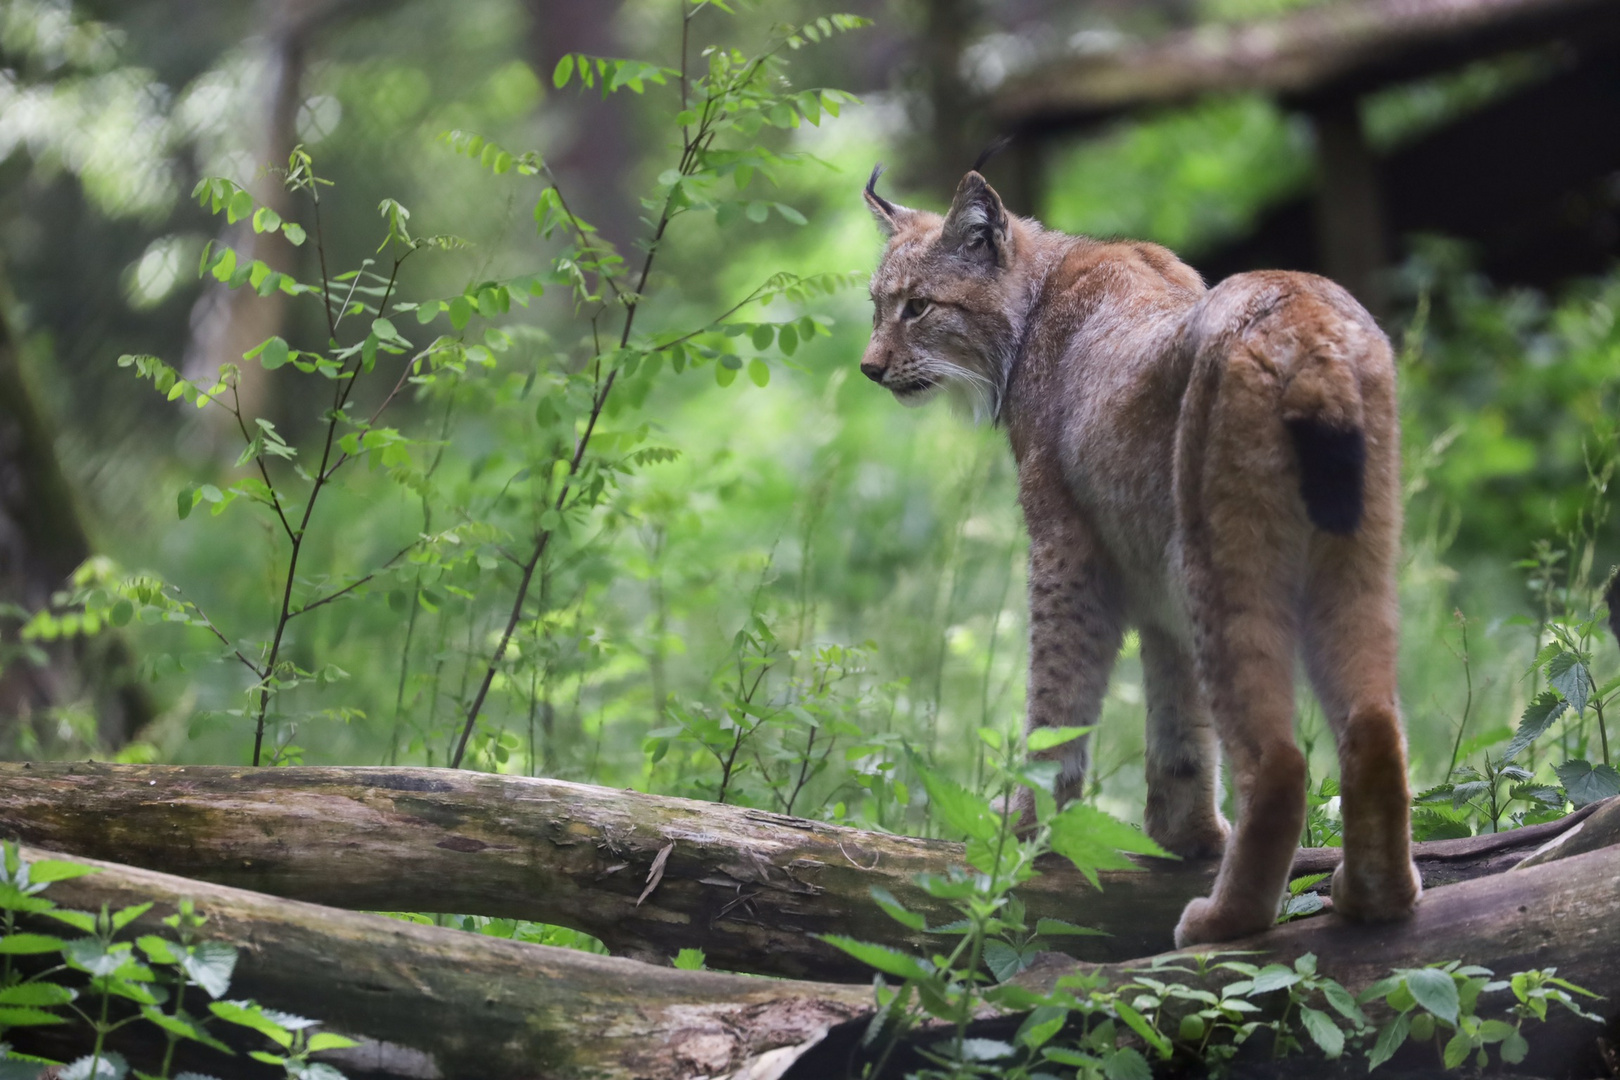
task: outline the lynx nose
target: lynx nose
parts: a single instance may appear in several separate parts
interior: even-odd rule
[[[881,384],[886,370],[886,365],[879,363],[867,361],[863,361],[860,366],[861,371],[868,379]]]

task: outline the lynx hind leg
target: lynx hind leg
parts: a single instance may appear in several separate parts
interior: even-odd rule
[[[1219,811],[1218,773],[1219,757],[1212,723],[1200,691],[1193,656],[1169,635],[1147,627],[1141,629],[1143,676],[1147,710],[1145,757],[1148,794],[1144,819],[1146,833],[1168,852],[1188,858],[1217,858],[1223,851],[1230,828]]]
[[[1350,537],[1318,533],[1312,539],[1304,609],[1306,666],[1336,738],[1340,762],[1344,860],[1333,878],[1334,910],[1356,921],[1385,921],[1407,917],[1421,893],[1421,880],[1410,858],[1410,799],[1396,682],[1398,614],[1394,576],[1401,528],[1393,392],[1386,380],[1367,380],[1368,442],[1365,513],[1360,529]]]
[[[1184,402],[1177,449],[1176,490],[1182,534],[1182,567],[1193,622],[1197,663],[1210,711],[1232,773],[1238,813],[1211,896],[1189,903],[1176,929],[1177,946],[1228,940],[1265,930],[1273,925],[1304,824],[1306,763],[1293,738],[1293,666],[1297,623],[1296,606],[1310,529],[1298,493],[1298,473],[1288,435],[1276,411],[1275,373],[1251,353],[1238,350],[1227,356],[1203,358]]]

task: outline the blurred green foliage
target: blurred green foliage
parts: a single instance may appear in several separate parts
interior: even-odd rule
[[[647,446],[675,449],[614,476],[567,524],[543,519],[546,472],[570,447],[577,412],[554,408],[593,355],[587,301],[551,276],[529,306],[499,312],[473,363],[402,391],[389,421],[411,444],[366,446],[303,541],[299,594],[315,597],[387,571],[290,623],[285,655],[305,676],[276,697],[275,761],[444,764],[499,639],[534,529],[564,529],[545,556],[470,746],[476,767],[700,795],[900,830],[938,830],[903,746],[932,768],[974,787],[985,776],[979,728],[1013,731],[1021,724],[1025,654],[1023,535],[1004,438],[941,411],[905,411],[851,374],[870,318],[860,288],[776,298],[698,367],[643,364],[605,403],[601,450],[620,459]],[[248,475],[232,430],[136,386],[115,358],[147,353],[180,367],[199,290],[192,273],[219,227],[184,195],[204,175],[252,188],[264,168],[247,121],[264,102],[250,12],[217,11],[180,53],[151,0],[92,24],[44,1],[9,6],[0,41],[17,78],[0,87],[0,240],[37,379],[62,429],[58,448],[110,563],[88,567],[79,596],[132,638],[164,710],[124,758],[239,763],[252,747],[252,677],[221,654],[199,611],[245,650],[265,649],[286,563],[273,514],[225,495]],[[1611,522],[1579,523],[1603,485],[1587,468],[1613,453],[1620,275],[1574,284],[1555,297],[1498,288],[1471,271],[1468,251],[1440,238],[1416,238],[1398,275],[1410,530],[1403,580],[1402,690],[1420,787],[1496,760],[1542,686],[1526,675],[1556,615],[1572,625],[1599,612],[1594,590],[1618,555]],[[580,100],[525,50],[526,14],[515,0],[417,1],[334,23],[321,32],[295,126],[324,177],[325,250],[336,273],[377,255],[380,199],[410,207],[412,235],[458,237],[402,269],[406,298],[478,307],[486,285],[546,271],[557,248],[533,227],[541,180],[470,161],[443,134],[475,131],[514,161],[561,138]],[[735,210],[674,218],[646,289],[645,330],[703,326],[776,274],[865,276],[880,243],[857,191],[899,136],[900,104],[880,87],[836,118],[766,129],[758,144],[795,162],[770,181],[732,169],[713,186]],[[1055,227],[1150,238],[1193,253],[1244,228],[1266,204],[1310,182],[1309,135],[1268,101],[1239,97],[1127,122],[1053,159],[1043,213]],[[673,79],[613,95],[612,114],[638,148],[621,178],[654,201],[623,208],[624,231],[639,235],[657,219],[671,152],[681,147]],[[1117,670],[1097,736],[1093,791],[1110,813],[1141,814],[1142,693],[1132,640]],[[1389,142],[1485,99],[1519,76],[1512,67],[1395,92],[1368,109]],[[328,400],[288,363],[264,374],[259,411],[292,446],[318,441]],[[618,14],[623,51],[671,68],[679,58],[676,6],[637,1]],[[6,732],[10,754],[106,753],[69,710],[21,721]],[[780,20],[821,16],[811,5],[772,3],[694,21],[701,38],[753,50]],[[791,49],[778,93],[858,84],[852,47]],[[1520,764],[1557,789],[1553,765],[1597,751],[1584,713],[1568,717]],[[114,565],[182,586],[184,596],[122,609]],[[1302,686],[1300,720],[1319,790],[1333,768],[1332,739]],[[295,296],[280,337],[314,351],[328,338],[319,304]],[[384,314],[414,341],[419,310],[453,336],[463,315],[448,306]],[[1528,588],[1540,539],[1567,553],[1549,588]],[[1611,639],[1589,639],[1589,669],[1601,677],[1620,669]],[[1511,823],[1463,799],[1462,828]],[[312,243],[296,252],[295,279],[319,279]],[[380,405],[386,381],[355,391],[362,414]],[[1323,794],[1312,825],[1331,837],[1332,794]],[[1209,18],[1254,14],[1242,5],[1210,3]],[[307,201],[287,218],[313,232]],[[214,370],[179,372],[206,386]]]

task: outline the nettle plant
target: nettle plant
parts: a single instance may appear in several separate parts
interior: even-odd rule
[[[352,1039],[318,1030],[319,1022],[261,1007],[252,1001],[226,1000],[237,959],[234,946],[204,937],[207,919],[187,900],[161,922],[172,934],[146,933],[126,941],[125,932],[154,906],[148,903],[94,913],[62,908],[42,894],[51,883],[96,873],[94,868],[57,860],[26,861],[14,842],[0,848],[0,1080],[36,1080],[50,1066],[56,1080],[213,1080],[195,1071],[174,1073],[176,1052],[185,1043],[195,1043],[227,1056],[237,1053],[219,1037],[220,1024],[248,1029],[262,1037],[264,1048],[248,1052],[255,1061],[282,1069],[289,1080],[342,1080],[343,1074],[331,1065],[310,1060],[311,1054],[357,1046]],[[20,1031],[62,1026],[81,1031],[86,1054],[66,1064],[15,1050],[7,1040]],[[150,1025],[161,1038],[161,1053],[144,1068],[133,1068],[122,1053],[109,1048],[109,1039],[131,1025]],[[78,932],[78,937],[42,932],[55,924]]]
[[[1567,804],[1576,808],[1620,794],[1620,773],[1614,766],[1620,747],[1611,745],[1611,723],[1620,694],[1620,669],[1604,672],[1602,660],[1617,623],[1614,607],[1620,600],[1620,569],[1603,576],[1595,569],[1598,541],[1611,510],[1607,491],[1620,462],[1615,434],[1606,434],[1587,444],[1587,500],[1561,542],[1538,541],[1531,558],[1519,562],[1540,609],[1537,617],[1513,620],[1533,628],[1538,648],[1526,674],[1532,699],[1522,714],[1518,728],[1497,755],[1486,752],[1480,765],[1457,765],[1447,782],[1419,795],[1417,802],[1426,817],[1439,820],[1439,828],[1430,827],[1427,835],[1446,836],[1445,826],[1476,816],[1494,832],[1506,825],[1526,825],[1562,816]],[[1555,741],[1558,759],[1549,758],[1557,785],[1537,777],[1537,751]]]
[[[964,869],[917,878],[924,891],[953,907],[960,917],[937,927],[882,888],[873,889],[874,902],[906,928],[940,936],[942,949],[928,958],[834,934],[824,939],[877,970],[877,1009],[862,1039],[874,1063],[867,1075],[881,1075],[904,1036],[928,1065],[911,1074],[919,1080],[1032,1080],[1070,1074],[1081,1080],[1152,1080],[1155,1064],[1174,1068],[1196,1065],[1218,1076],[1233,1070],[1240,1053],[1274,1059],[1313,1053],[1334,1061],[1351,1051],[1365,1055],[1369,1072],[1388,1062],[1406,1043],[1429,1044],[1442,1067],[1485,1066],[1493,1053],[1508,1064],[1524,1061],[1529,1049],[1524,1027],[1555,1007],[1601,1023],[1579,1003],[1592,993],[1557,977],[1556,969],[1530,970],[1496,981],[1490,969],[1453,962],[1395,971],[1356,994],[1318,969],[1316,955],[1306,953],[1287,965],[1236,952],[1172,953],[1114,978],[1086,970],[1059,977],[1049,990],[1026,985],[1017,978],[1054,939],[1099,932],[1049,917],[1030,923],[1015,890],[1036,876],[1035,860],[1052,850],[1066,857],[1099,889],[1099,870],[1132,867],[1127,853],[1170,858],[1145,835],[1088,804],[1072,803],[1059,812],[1050,793],[1056,766],[1030,761],[1019,740],[985,728],[990,794],[975,794],[914,760],[909,763],[927,790],[931,812],[951,830],[966,837]],[[1000,812],[1020,784],[1034,789],[1038,825],[1021,836],[1011,815]],[[1009,1039],[975,1036],[974,1023],[998,1012],[1027,1013]],[[1028,751],[1059,745],[1084,731],[1075,728],[1032,731]],[[1491,1016],[1483,1009],[1488,997],[1507,990],[1514,999]],[[1316,882],[1301,878],[1296,897]]]
[[[418,254],[464,247],[453,235],[417,236],[405,206],[383,199],[378,256],[344,271],[329,271],[321,193],[331,184],[299,148],[280,175],[308,212],[307,225],[284,219],[230,179],[204,178],[193,194],[211,212],[315,249],[318,274],[307,282],[215,243],[204,252],[200,273],[234,289],[283,294],[318,307],[325,340],[297,344],[275,335],[221,368],[213,382],[192,382],[159,357],[127,355],[118,361],[170,399],[225,412],[243,442],[231,483],[189,483],[177,495],[180,518],[206,505],[215,516],[242,502],[264,514],[275,536],[273,605],[251,629],[221,625],[176,583],[93,561],[51,609],[32,616],[23,637],[42,640],[138,622],[187,626],[213,638],[219,658],[246,671],[246,701],[228,713],[253,734],[252,763],[297,764],[304,752],[294,741],[301,720],[359,718],[356,708],[307,708],[308,694],[349,677],[337,664],[293,660],[299,621],[325,605],[384,594],[409,623],[398,683],[403,704],[417,615],[454,601],[468,612],[461,690],[447,691],[455,710],[438,711],[444,649],[439,650],[428,724],[404,732],[396,715],[395,745],[459,767],[468,754],[486,768],[501,765],[517,745],[511,734],[478,723],[494,694],[527,708],[558,636],[555,602],[540,583],[583,545],[607,546],[612,525],[600,511],[627,475],[675,457],[678,451],[649,444],[650,425],[624,421],[659,379],[708,366],[722,387],[744,372],[760,387],[804,342],[828,332],[830,321],[803,306],[854,281],[851,274],[773,274],[719,314],[695,325],[647,329],[638,318],[661,283],[653,274],[672,222],[688,214],[712,214],[717,226],[777,218],[803,225],[799,211],[755,194],[806,155],[771,148],[767,131],[818,123],[855,99],[836,89],[793,90],[785,77],[785,53],[868,24],[854,15],[831,15],[778,29],[760,52],[690,45],[693,18],[710,8],[731,11],[721,0],[697,0],[683,7],[679,67],[569,54],[555,68],[553,83],[603,93],[663,87],[671,104],[672,161],[646,200],[648,234],[629,260],[570,209],[565,193],[540,152],[513,152],[471,131],[448,132],[447,144],[498,176],[537,186],[532,220],[555,254],[535,273],[469,282],[457,296],[404,299],[409,267]],[[422,501],[423,529],[390,557],[358,573],[311,566],[307,541],[335,501],[367,497],[347,481],[362,463]],[[472,400],[515,417],[522,437],[507,459],[514,467],[489,497],[447,504],[438,473],[456,401]],[[241,363],[295,375],[324,406],[313,440],[302,446],[243,405]],[[582,345],[564,349],[509,316],[549,290],[565,293]],[[393,426],[402,399],[418,401],[422,431]],[[775,300],[793,309],[772,319],[763,309]]]
[[[898,684],[873,684],[870,662],[878,647],[870,640],[858,646],[826,644],[803,649],[784,648],[769,620],[756,609],[734,636],[731,651],[715,671],[708,693],[698,700],[672,696],[664,710],[671,723],[648,732],[644,745],[651,767],[676,768],[693,794],[719,802],[738,801],[789,815],[819,807],[818,816],[845,818],[845,799],[862,794],[907,805],[910,789],[896,774],[899,739],[876,732],[872,717],[891,708]]]

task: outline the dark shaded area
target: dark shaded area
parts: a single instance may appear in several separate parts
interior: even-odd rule
[[[1377,169],[1388,250],[1398,250],[1395,238],[1416,232],[1436,232],[1471,241],[1478,247],[1481,269],[1495,281],[1545,287],[1574,276],[1605,272],[1620,255],[1620,70],[1620,53],[1610,52],[1476,112],[1379,160]],[[1314,238],[1312,197],[1304,194],[1268,210],[1248,236],[1192,259],[1207,279],[1216,280],[1236,272],[1263,267],[1323,271],[1325,267]]]

